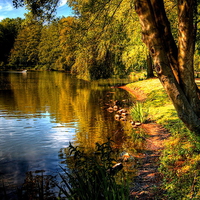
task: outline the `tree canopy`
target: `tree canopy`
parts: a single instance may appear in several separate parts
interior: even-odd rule
[[[54,15],[59,4],[59,0],[40,0],[34,1],[36,0],[12,0],[13,4],[14,7],[16,8],[24,6],[26,6],[27,9],[31,11],[33,15],[39,19],[47,20],[51,19]]]
[[[11,53],[9,65],[13,67],[27,66],[39,69],[63,69],[69,71],[77,76],[77,77],[85,79],[92,79],[107,78],[113,75],[128,75],[133,69],[138,70],[145,68],[147,56],[146,48],[141,41],[139,24],[134,10],[129,3],[127,8],[126,1],[119,3],[114,2],[109,5],[107,1],[103,8],[101,3],[94,4],[95,10],[87,1],[83,2],[69,1],[68,3],[72,6],[76,15],[72,17],[52,20],[49,24],[45,23],[33,14],[28,14],[22,28],[19,32],[15,42],[15,45]],[[35,43],[37,58],[34,62],[30,61],[30,57],[29,53],[35,49],[33,44],[26,53],[22,53],[24,46],[31,42],[36,36],[36,32],[28,33],[32,35],[32,39],[28,36],[22,37],[22,32],[29,29],[28,25],[32,27],[31,23],[41,22],[41,33],[38,39],[39,49]],[[23,46],[19,42],[24,43]]]
[[[192,132],[200,133],[200,93],[195,81],[194,73],[195,65],[200,65],[193,59],[199,57],[198,45],[199,31],[198,23],[199,21],[199,1],[187,0],[170,1],[164,0],[105,0],[68,0],[68,4],[74,10],[75,16],[73,20],[62,20],[67,27],[60,29],[59,37],[56,37],[62,45],[61,48],[66,56],[61,56],[59,62],[64,64],[67,69],[81,77],[94,78],[99,78],[108,77],[112,74],[119,73],[125,74],[135,66],[142,65],[149,53],[153,61],[153,66],[157,75],[175,107],[179,117]],[[15,7],[26,5],[32,12],[36,16],[49,18],[55,11],[58,4],[58,0],[40,0],[36,1],[30,0],[13,0]],[[149,52],[146,51],[139,38],[140,32],[142,35],[142,40]],[[176,12],[168,12],[172,10]],[[42,53],[39,53],[41,58]]]
[[[12,49],[19,30],[21,26],[21,24],[23,20],[20,18],[12,19],[6,18],[0,22],[0,47],[1,45],[0,52],[0,67],[8,63],[8,58],[10,54],[11,49]]]

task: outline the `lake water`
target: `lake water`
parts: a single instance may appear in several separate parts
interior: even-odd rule
[[[119,80],[94,81],[90,82],[79,80],[72,76],[66,73],[56,72],[27,72],[26,74],[14,73],[0,73],[0,185],[3,181],[6,186],[16,186],[22,184],[27,171],[45,170],[45,173],[49,174],[58,172],[64,160],[60,153],[62,149],[68,147],[70,141],[74,144],[90,148],[94,147],[96,142],[102,143],[106,141],[108,137],[111,137],[119,148],[123,148],[123,138],[131,131],[128,122],[114,121],[114,114],[107,111],[109,104],[116,100],[123,102],[123,106],[128,107],[133,100],[129,93],[123,90],[112,86],[120,83]]]

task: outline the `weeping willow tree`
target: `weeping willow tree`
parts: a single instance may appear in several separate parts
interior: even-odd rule
[[[79,33],[76,33],[78,40],[76,40],[77,46],[75,53],[75,62],[72,67],[72,72],[76,73],[81,77],[85,76],[90,79],[107,78],[114,74],[126,74],[125,66],[122,60],[122,53],[125,48],[125,44],[127,43],[126,31],[123,26],[124,22],[115,17],[116,12],[120,6],[112,3],[109,4],[101,2],[95,2],[95,4],[89,1],[72,1],[68,1],[69,5],[73,8],[75,12],[78,17],[79,29],[75,30]]]

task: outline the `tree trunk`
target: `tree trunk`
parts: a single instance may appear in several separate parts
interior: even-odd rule
[[[194,70],[193,61],[195,46],[195,38],[196,36],[193,24],[193,19],[194,1],[192,0],[178,0],[178,11],[179,27],[178,50],[178,58],[180,77],[180,83],[191,106],[194,111],[200,116],[200,111],[199,100],[194,75]]]
[[[182,69],[180,72],[179,69],[180,53],[178,54],[177,47],[172,36],[168,19],[167,19],[164,7],[163,0],[135,0],[135,9],[139,17],[142,28],[143,40],[149,49],[151,56],[153,60],[153,64],[156,72],[161,82],[167,93],[171,99],[180,119],[181,119],[190,130],[200,134],[200,121],[198,116],[199,110],[199,99],[197,98],[197,93],[194,87],[192,89],[196,94],[191,96],[192,91],[188,91],[188,86],[195,85],[193,73],[186,74],[181,74],[186,63],[187,59],[193,59],[190,57],[183,57]],[[186,42],[189,38],[185,38]],[[188,70],[191,69],[191,65]],[[193,100],[194,96],[196,100]]]
[[[153,69],[152,60],[150,54],[147,56],[147,78],[153,78],[154,76]]]

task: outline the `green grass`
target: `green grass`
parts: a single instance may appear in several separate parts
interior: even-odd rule
[[[136,88],[142,90],[147,96],[147,98],[145,102],[143,102],[143,107],[147,109],[148,109],[149,114],[149,118],[150,116],[151,120],[155,120],[157,123],[164,124],[169,118],[175,120],[179,120],[175,110],[170,100],[164,90],[159,80],[155,78],[151,79],[149,79],[133,83],[126,85],[130,88]]]
[[[165,199],[175,199],[179,200],[188,199],[200,199],[200,137],[196,136],[188,130],[182,122],[178,117],[176,112],[171,102],[158,79],[154,78],[155,79],[149,79],[136,82],[127,85],[129,88],[134,89],[141,90],[147,95],[147,99],[143,103],[143,107],[149,109],[149,118],[153,121],[155,121],[160,124],[164,127],[169,131],[171,135],[169,139],[165,141],[165,148],[162,152],[160,159],[160,171],[163,175],[163,189],[166,190]]]
[[[136,101],[136,102],[130,111],[132,119],[136,122],[140,122],[142,123],[146,121],[147,121],[149,112],[149,109],[145,107],[144,108],[143,102]]]

